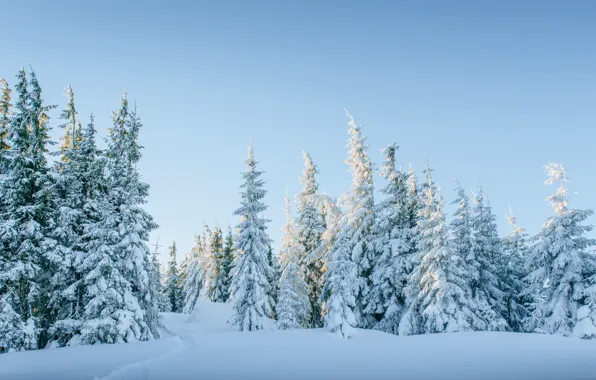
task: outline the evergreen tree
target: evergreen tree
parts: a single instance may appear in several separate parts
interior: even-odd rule
[[[278,290],[278,285],[280,280],[281,274],[281,267],[279,255],[275,254],[271,245],[269,242],[267,250],[267,259],[271,269],[271,275],[269,281],[271,285],[269,296],[270,303],[271,307],[271,314],[269,317],[272,319],[277,319],[276,311],[276,307],[278,299],[279,294]]]
[[[189,314],[194,310],[196,303],[199,298],[203,284],[203,272],[201,267],[199,264],[200,257],[204,256],[204,250],[200,235],[196,235],[194,239],[195,244],[193,248],[190,252],[187,258],[187,270],[182,273],[186,273],[183,282],[184,305],[183,312]]]
[[[170,308],[171,309],[167,311],[175,312],[176,313],[181,311],[182,307],[182,302],[180,285],[180,281],[178,273],[178,269],[176,259],[176,255],[177,251],[175,242],[174,241],[170,247],[169,255],[170,259],[168,266],[167,277],[165,283],[164,290],[168,299]]]
[[[223,235],[220,227],[216,227],[213,232],[210,232],[207,243],[206,258],[204,265],[204,270],[205,272],[203,286],[203,298],[213,302],[225,302],[225,292],[226,278],[222,268],[223,246]]]
[[[502,241],[503,250],[501,255],[502,259],[498,261],[499,276],[504,286],[505,296],[505,319],[513,331],[518,332],[524,332],[524,327],[523,322],[527,316],[526,303],[530,301],[521,295],[525,287],[524,279],[526,275],[524,268],[524,262],[527,256],[527,235],[524,229],[517,224],[515,216],[511,214],[507,216],[508,223],[512,226],[512,230]]]
[[[10,114],[12,106],[11,101],[11,91],[6,80],[0,77],[0,175],[4,173],[7,158],[5,157],[9,148],[8,141],[8,137],[10,122]]]
[[[411,256],[414,251],[413,234],[409,222],[407,176],[396,168],[395,152],[398,148],[395,143],[382,150],[386,161],[382,164],[380,174],[388,181],[387,185],[383,190],[385,197],[378,206],[376,214],[375,229],[376,240],[375,245],[378,257],[372,273],[372,285],[367,298],[367,314],[376,316],[377,322],[374,328],[397,335],[401,318],[405,308],[405,288],[411,268]]]
[[[470,274],[464,257],[458,252],[451,250],[447,240],[447,230],[445,224],[445,216],[443,210],[443,200],[439,190],[432,180],[431,171],[427,165],[425,169],[426,181],[422,189],[418,219],[416,243],[418,252],[417,264],[412,273],[407,291],[410,299],[409,309],[401,323],[405,325],[400,327],[400,334],[435,333],[479,330],[483,327],[483,321],[475,314],[475,306],[470,302],[472,294],[469,278]]]
[[[309,326],[312,320],[310,316],[311,310],[311,305],[309,297],[309,288],[304,278],[303,268],[299,264],[302,248],[300,247],[299,238],[296,227],[292,219],[290,201],[286,195],[286,222],[282,229],[283,235],[280,253],[281,271],[281,276],[279,282],[279,298],[276,305],[277,325],[279,329],[292,329]]]
[[[234,262],[234,242],[231,227],[228,227],[228,232],[225,239],[223,252],[222,257],[223,286],[224,297],[223,302],[227,302],[229,299],[230,290],[231,274]]]
[[[483,191],[480,187],[478,193],[474,198],[474,204],[472,220],[472,254],[476,264],[477,276],[472,282],[475,301],[480,309],[481,316],[486,322],[488,330],[497,331],[505,331],[510,329],[504,317],[506,313],[504,298],[503,285],[499,282],[497,263],[502,260],[501,241],[498,235],[494,215],[489,204],[484,204]]]
[[[352,177],[352,183],[348,192],[344,195],[343,204],[346,209],[337,248],[340,251],[348,250],[352,262],[358,266],[358,276],[353,279],[355,286],[355,305],[353,311],[358,326],[365,327],[373,323],[374,316],[364,316],[362,311],[366,308],[365,299],[372,281],[371,274],[376,260],[375,256],[373,228],[374,224],[374,194],[372,175],[372,165],[368,155],[368,147],[361,133],[361,127],[356,124],[352,116],[348,114],[350,127],[349,131],[350,137],[348,144],[349,150],[346,162],[349,166]],[[334,260],[339,263],[343,260],[344,253],[340,253]]]
[[[560,186],[556,192],[547,199],[555,214],[547,219],[538,235],[534,237],[534,245],[529,249],[526,265],[529,274],[526,278],[528,286],[524,294],[533,298],[530,306],[531,314],[527,321],[527,331],[568,336],[573,334],[582,337],[591,337],[590,331],[585,324],[587,316],[594,316],[594,300],[587,279],[593,275],[595,266],[593,254],[589,251],[596,243],[584,235],[592,230],[592,226],[581,224],[594,212],[590,210],[569,209],[569,202],[566,171],[562,164],[550,163],[545,166],[549,178],[545,183],[549,185],[559,182]],[[582,321],[582,326],[576,330],[579,317]]]
[[[237,236],[236,245],[238,252],[238,259],[233,271],[233,277],[231,287],[231,296],[233,300],[233,314],[230,322],[242,331],[250,331],[263,329],[263,319],[271,314],[271,306],[268,300],[272,286],[269,282],[272,275],[272,269],[267,259],[267,251],[270,239],[266,231],[266,220],[259,216],[267,208],[262,201],[267,191],[263,188],[264,182],[260,177],[263,173],[256,169],[256,162],[254,158],[253,148],[251,144],[246,162],[248,170],[243,176],[244,180],[241,207],[234,212],[240,216],[241,220],[237,227]]]
[[[54,206],[53,202],[52,185],[46,155],[50,143],[47,111],[53,107],[43,105],[40,86],[34,73],[30,73],[30,82],[28,82],[25,71],[21,70],[17,75],[18,81],[16,88],[18,96],[15,106],[15,114],[10,120],[8,140],[10,148],[7,155],[6,170],[4,175],[0,177],[0,197],[3,203],[0,227],[0,295],[3,303],[2,328],[7,335],[13,337],[4,350],[34,349],[45,345],[47,338],[45,333],[50,321],[47,306],[47,296],[49,292],[49,267],[58,260],[52,255],[54,242],[50,235],[53,225]]]
[[[296,197],[297,203],[296,231],[298,240],[297,248],[301,250],[298,254],[298,260],[297,264],[302,267],[301,273],[305,276],[304,280],[308,284],[311,314],[312,318],[309,324],[310,327],[322,327],[321,311],[319,300],[322,290],[323,281],[322,281],[324,261],[322,255],[312,255],[319,247],[322,241],[321,237],[325,230],[325,223],[323,217],[317,204],[318,184],[315,177],[319,173],[318,169],[307,152],[303,151],[304,167],[300,181],[302,188]]]
[[[141,124],[135,112],[129,113],[126,96],[122,99],[121,108],[113,114],[113,127],[109,131],[108,145],[106,161],[107,176],[105,182],[105,195],[97,200],[98,219],[86,227],[86,254],[82,264],[85,284],[84,310],[84,322],[81,330],[81,341],[86,344],[124,342],[135,340],[145,340],[159,337],[160,321],[158,311],[158,284],[152,281],[153,263],[147,244],[149,231],[156,227],[151,217],[142,207],[148,193],[148,185],[142,183],[136,165],[141,157],[141,148],[138,144],[138,134]]]

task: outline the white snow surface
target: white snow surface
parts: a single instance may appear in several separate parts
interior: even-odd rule
[[[580,380],[596,379],[596,341],[545,335],[490,332],[451,333],[400,337],[376,331],[355,329],[353,338],[347,340],[321,329],[275,331],[275,322],[267,320],[265,330],[253,332],[238,332],[226,323],[231,314],[231,305],[199,301],[192,315],[163,313],[166,330],[163,339],[146,342],[58,348],[0,355],[0,380],[39,379],[52,380],[181,379],[310,379],[341,380],[360,379],[464,379],[485,380],[493,379]]]

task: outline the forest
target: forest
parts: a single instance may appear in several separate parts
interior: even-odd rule
[[[170,259],[164,267],[149,247],[149,232],[159,227],[144,207],[149,196],[149,184],[143,182],[137,165],[143,157],[138,138],[143,126],[136,107],[131,107],[125,93],[107,128],[106,149],[99,149],[93,114],[83,123],[76,110],[74,90],[67,87],[68,102],[61,111],[57,128],[64,129],[60,143],[51,140],[49,111],[57,106],[45,104],[36,74],[20,69],[13,87],[0,78],[0,353],[56,347],[153,340],[161,337],[163,312],[191,313],[199,300],[232,303],[233,315],[228,322],[239,331],[263,330],[267,319],[274,319],[278,329],[322,328],[350,339],[355,329],[372,329],[398,335],[409,335],[472,331],[506,331],[571,336],[587,339],[596,338],[596,241],[590,238],[592,210],[573,209],[571,205],[565,166],[553,162],[545,164],[546,184],[554,187],[553,194],[546,199],[553,211],[536,236],[529,236],[510,214],[511,233],[499,237],[494,214],[481,186],[470,195],[461,185],[455,189],[455,212],[447,219],[442,188],[435,183],[429,163],[419,173],[413,168],[404,171],[396,161],[397,144],[388,142],[379,174],[374,171],[362,127],[348,114],[348,149],[346,163],[353,178],[350,187],[337,198],[319,192],[317,165],[306,151],[300,191],[293,200],[286,196],[286,218],[281,245],[275,250],[267,231],[265,185],[252,144],[248,148],[239,199],[231,199],[239,223],[231,228],[205,226],[184,261],[178,264],[176,244],[170,246]],[[376,174],[383,178],[382,198],[375,197]]]

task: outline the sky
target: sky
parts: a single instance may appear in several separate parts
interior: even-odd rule
[[[177,241],[179,261],[193,245],[192,236],[202,230],[203,223],[235,226],[241,180],[248,145],[252,137],[256,156],[266,181],[269,228],[276,249],[280,240],[286,186],[292,198],[300,189],[299,177],[303,167],[301,149],[308,151],[319,168],[320,190],[336,197],[348,189],[351,179],[345,164],[348,123],[345,107],[363,127],[376,169],[383,160],[379,149],[394,142],[399,143],[398,164],[406,168],[411,165],[420,173],[427,161],[448,203],[454,200],[455,177],[472,192],[480,183],[492,204],[502,235],[510,231],[505,218],[510,206],[521,225],[534,234],[551,212],[545,198],[556,189],[545,185],[544,165],[551,160],[566,165],[573,195],[571,207],[596,208],[596,48],[595,2],[589,1],[334,1],[330,0],[226,1],[20,1],[4,2],[1,8],[3,37],[0,46],[0,75],[14,85],[18,69],[33,67],[41,83],[46,103],[59,105],[51,122],[56,127],[58,112],[66,103],[65,86],[72,85],[81,120],[85,122],[92,111],[103,137],[124,90],[137,106],[144,125],[140,138],[145,148],[140,168],[144,180],[152,186],[146,208],[161,227],[151,234],[151,245],[159,239],[163,260],[172,241]],[[381,177],[375,176],[377,190],[385,186]],[[63,131],[55,129],[52,134],[57,139]]]

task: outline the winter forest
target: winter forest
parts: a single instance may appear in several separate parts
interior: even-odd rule
[[[199,300],[231,304],[233,313],[227,322],[238,331],[263,330],[271,319],[280,330],[323,328],[344,338],[352,338],[356,329],[372,329],[400,336],[472,331],[496,331],[556,335],[589,339],[596,338],[596,241],[590,238],[592,210],[574,209],[566,169],[561,163],[545,163],[545,183],[553,188],[547,200],[553,211],[536,236],[529,236],[510,212],[511,232],[500,237],[489,197],[480,186],[471,191],[462,183],[450,193],[456,211],[451,216],[445,214],[445,191],[433,179],[432,162],[417,169],[395,159],[399,146],[388,140],[379,172],[374,169],[363,129],[348,112],[347,164],[353,180],[343,195],[334,198],[319,192],[317,160],[303,150],[304,168],[300,176],[301,191],[293,197],[286,193],[286,217],[280,248],[274,247],[268,233],[266,188],[257,154],[250,143],[238,199],[229,199],[236,207],[237,226],[204,226],[183,262],[178,263],[175,241],[169,248],[169,262],[162,264],[150,247],[149,234],[159,224],[144,208],[150,189],[137,168],[144,148],[137,142],[143,123],[125,93],[112,115],[112,125],[95,126],[94,117],[77,114],[74,89],[67,87],[68,102],[61,106],[60,120],[49,120],[48,111],[58,106],[46,104],[36,74],[21,69],[11,84],[0,78],[0,353],[68,346],[145,341],[161,338],[163,312],[192,313]],[[98,129],[106,130],[106,149],[100,150],[96,144]],[[64,132],[60,142],[50,140],[49,130],[60,127]],[[381,188],[382,197],[375,199],[375,187]]]

